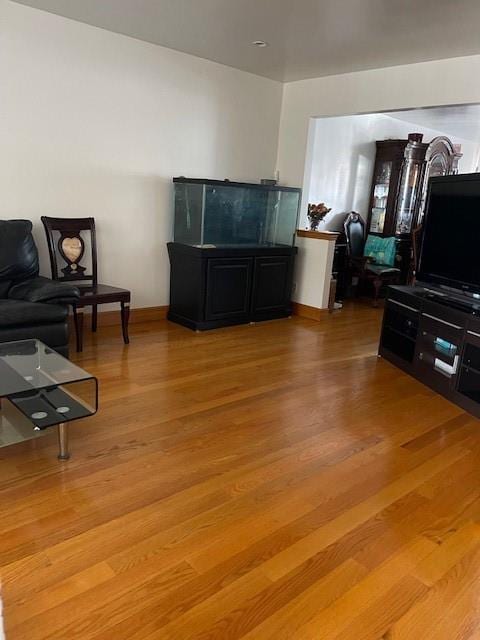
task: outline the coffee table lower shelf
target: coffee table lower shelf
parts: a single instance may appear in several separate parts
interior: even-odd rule
[[[98,382],[96,378],[37,339],[0,343],[0,447],[39,437],[51,427],[57,427],[60,460],[67,460],[69,456],[67,423],[94,415],[98,407]]]
[[[70,458],[69,445],[69,434],[68,423],[58,423],[45,429],[40,429],[32,425],[32,422],[25,416],[20,411],[7,397],[0,399],[0,449],[17,443],[40,438],[50,432],[50,428],[56,427],[57,431],[58,445],[58,460],[67,460]]]

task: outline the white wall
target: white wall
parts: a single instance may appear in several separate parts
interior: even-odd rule
[[[472,56],[346,74],[288,83],[284,87],[277,165],[281,180],[293,185],[303,183],[309,124],[311,117],[347,115],[441,105],[480,103],[480,83],[476,81],[480,74],[480,55]]]
[[[172,238],[172,175],[253,180],[272,176],[275,169],[282,88],[278,83],[211,62],[59,17],[4,0],[0,0],[0,218],[22,217],[34,220],[43,273],[48,273],[45,241],[38,221],[41,215],[66,217],[94,216],[97,223],[101,280],[132,289],[134,307],[168,304],[168,261],[165,243]]]
[[[305,197],[304,202],[325,202],[332,210],[325,219],[325,228],[336,230],[340,229],[346,213],[354,210],[367,217],[376,150],[375,140],[389,139],[406,139],[410,132],[419,132],[424,134],[424,141],[428,142],[439,135],[449,135],[444,132],[422,126],[415,125],[383,114],[364,115],[314,119],[310,132],[313,137],[309,166],[306,166],[304,182]],[[453,143],[461,144],[463,155],[459,162],[459,173],[472,173],[477,167],[479,145],[475,142],[449,136]],[[306,205],[301,212],[300,227],[308,226]]]
[[[441,105],[480,103],[480,84],[476,81],[480,74],[480,55],[366,71],[288,83],[284,85],[277,162],[281,181],[293,185],[302,185],[304,180],[304,169],[311,161],[313,152],[312,135],[309,143],[308,134],[313,124],[312,118],[324,116],[338,116]],[[318,296],[325,301],[330,279],[330,267],[327,263],[324,272],[317,275]],[[301,280],[302,274],[298,269],[295,276],[297,289],[305,293],[299,303],[311,298]],[[317,251],[313,248],[305,247],[305,252]],[[303,262],[309,262],[309,255],[304,255]]]

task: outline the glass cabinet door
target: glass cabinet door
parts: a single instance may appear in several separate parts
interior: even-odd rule
[[[422,223],[425,207],[428,188],[428,181],[430,177],[447,175],[449,172],[447,160],[443,153],[439,153],[434,155],[427,166],[426,174],[422,182],[423,182],[421,201],[418,211],[418,224]]]
[[[407,160],[403,169],[398,194],[396,224],[395,230],[396,234],[407,234],[411,232],[414,217],[417,198],[421,196],[421,175],[422,163],[411,160]]]
[[[429,177],[442,176],[448,174],[448,163],[446,158],[443,153],[438,153],[431,158],[429,172]]]
[[[379,164],[374,180],[372,212],[369,231],[373,233],[383,233],[385,224],[385,218],[392,171],[392,161],[384,161]]]

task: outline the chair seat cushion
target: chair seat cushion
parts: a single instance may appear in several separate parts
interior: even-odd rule
[[[49,323],[62,322],[66,319],[68,311],[66,307],[60,305],[36,303],[7,299],[0,299],[0,327],[31,326]]]
[[[392,275],[400,273],[400,269],[383,264],[366,264],[366,270],[373,273],[377,275],[383,275],[390,274]]]
[[[89,285],[78,284],[78,288],[80,292],[80,299],[77,304],[79,307],[91,304],[99,304],[119,302],[129,302],[131,294],[129,290],[109,285],[99,283],[95,286]]]

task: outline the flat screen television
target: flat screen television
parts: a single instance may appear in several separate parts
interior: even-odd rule
[[[449,176],[433,177],[429,181],[424,221],[423,236],[417,273],[417,280],[422,283],[448,287],[472,294],[480,294],[480,173]]]

